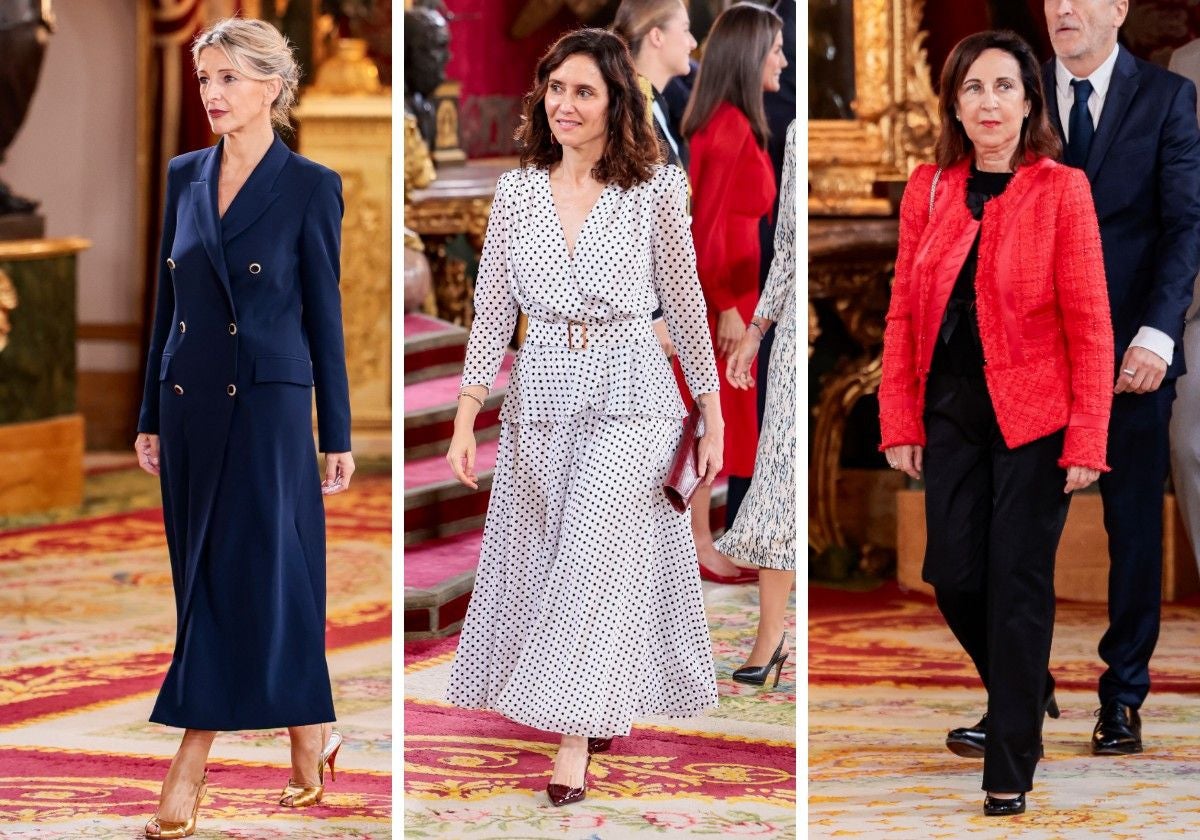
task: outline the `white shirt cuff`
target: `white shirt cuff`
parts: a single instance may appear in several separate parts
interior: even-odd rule
[[[1146,326],[1142,326],[1130,344],[1131,347],[1139,347],[1149,350],[1163,359],[1169,367],[1172,362],[1173,358],[1174,341],[1166,334],[1158,329]]]

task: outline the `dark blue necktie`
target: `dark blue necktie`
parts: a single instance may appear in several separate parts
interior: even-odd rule
[[[1077,168],[1085,168],[1088,155],[1094,134],[1094,127],[1088,107],[1088,100],[1093,90],[1093,86],[1087,79],[1070,81],[1074,91],[1074,103],[1071,109],[1069,119],[1069,138],[1066,159],[1066,163]]]

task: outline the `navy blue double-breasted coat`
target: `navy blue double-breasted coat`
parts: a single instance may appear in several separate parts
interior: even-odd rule
[[[161,484],[178,619],[175,652],[150,720],[177,727],[226,730],[298,726],[335,720],[324,648],[325,602],[325,532],[319,470],[311,432],[312,393],[315,384],[320,450],[330,452],[350,451],[350,418],[339,288],[340,238],[343,207],[338,174],[291,152],[278,137],[222,216],[218,215],[217,192],[222,144],[172,159],[168,171],[157,304],[138,431],[159,435]]]

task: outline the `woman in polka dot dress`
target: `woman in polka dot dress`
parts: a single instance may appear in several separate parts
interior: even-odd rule
[[[628,734],[633,720],[652,715],[697,716],[718,703],[714,668],[689,520],[669,505],[661,487],[680,437],[684,408],[671,367],[651,328],[651,312],[661,304],[691,391],[698,396],[706,427],[699,446],[700,470],[710,484],[722,465],[723,431],[717,377],[689,227],[685,174],[676,167],[656,165],[662,159],[627,50],[618,36],[586,28],[566,35],[540,60],[517,137],[523,146],[522,168],[504,174],[498,181],[476,285],[475,310],[454,431],[447,457],[460,482],[476,487],[474,421],[493,381],[522,309],[530,319],[501,413],[501,435],[476,583],[448,686],[447,699],[462,707],[494,709],[514,721],[562,735],[547,793],[555,805],[583,799],[590,752],[607,749],[612,736]]]

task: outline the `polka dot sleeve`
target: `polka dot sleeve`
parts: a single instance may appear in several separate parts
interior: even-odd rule
[[[655,178],[656,222],[653,243],[653,278],[656,291],[690,391],[695,396],[719,391],[719,380],[706,315],[706,306],[696,269],[696,257],[687,210],[687,182],[684,173],[675,166],[664,166]]]
[[[514,333],[519,310],[507,268],[507,241],[511,218],[509,195],[515,172],[506,172],[498,181],[491,209],[475,286],[474,301],[475,314],[471,329],[460,387],[482,385],[490,389],[496,377],[506,348]]]

